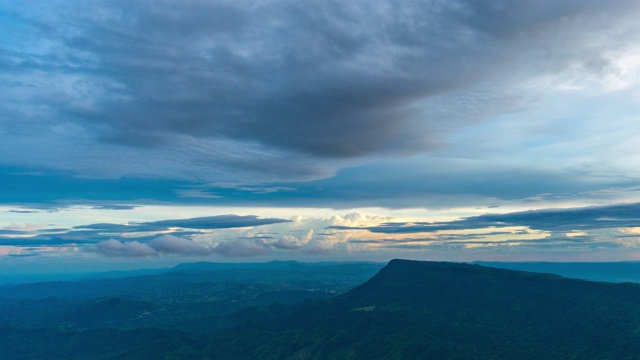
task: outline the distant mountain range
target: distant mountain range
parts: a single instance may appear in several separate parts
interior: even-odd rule
[[[94,316],[100,320],[98,324],[82,327],[61,325],[60,318],[42,316],[42,323],[26,326],[6,321],[0,328],[0,350],[9,359],[343,359],[638,359],[640,352],[640,285],[628,283],[617,284],[564,278],[559,276],[494,268],[473,264],[393,260],[369,280],[349,291],[333,297],[320,297],[288,305],[279,305],[272,298],[257,304],[248,301],[236,311],[206,310],[216,302],[197,301],[172,308],[173,316],[163,318],[154,316],[167,308],[166,296],[123,297],[115,292],[113,298],[74,300],[59,298],[20,300],[3,298],[6,307],[27,311],[31,301],[69,306],[68,318],[76,321]],[[264,284],[300,284],[298,279],[282,280],[293,271],[304,271],[305,266],[285,263],[258,269],[242,269],[244,278],[235,283],[224,282],[234,277],[228,272],[207,283],[211,291],[220,285],[218,297],[227,292],[250,299],[275,289]],[[341,266],[335,264],[308,267],[306,286],[317,286],[333,278],[334,284],[360,276],[373,269],[367,264]],[[210,265],[197,265],[188,269],[182,269],[171,276],[196,276],[194,274],[229,270],[202,269]],[[153,284],[166,284],[162,291],[171,291],[169,274],[153,275],[146,291],[152,292]],[[122,327],[117,322],[126,321],[136,314],[146,314],[151,320],[138,327],[133,321]],[[195,299],[201,299],[199,290],[192,293]],[[235,287],[243,283],[242,292]]]

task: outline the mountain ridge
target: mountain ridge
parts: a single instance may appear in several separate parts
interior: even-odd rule
[[[330,300],[301,306],[296,310],[261,324],[241,327],[230,337],[238,342],[226,340],[228,346],[255,345],[254,350],[241,353],[235,358],[252,357],[264,359],[397,359],[420,358],[457,359],[529,359],[552,358],[609,359],[631,359],[640,353],[640,285],[603,283],[564,278],[557,275],[532,273],[457,263],[393,260],[368,281],[348,292]],[[210,352],[214,356],[219,355],[218,350]]]
[[[296,359],[488,359],[637,359],[640,352],[640,284],[595,282],[552,275],[487,267],[473,264],[442,262],[427,262],[395,259],[359,286],[332,298],[318,298],[289,305],[246,307],[237,312],[225,314],[209,311],[199,312],[191,303],[173,309],[180,310],[180,321],[167,323],[173,326],[157,327],[152,320],[145,327],[77,328],[0,326],[0,348],[15,359],[48,359],[51,348],[57,349],[60,358],[94,359],[98,353],[102,359],[134,359],[147,358],[170,359],[213,358],[236,359]],[[104,298],[88,303],[85,313],[118,314],[121,308],[132,312],[123,320],[143,310],[153,313],[146,304],[110,298]],[[345,280],[352,279],[336,267],[336,275]],[[252,286],[246,295],[251,297],[258,288]],[[95,325],[109,322],[109,314]],[[208,302],[197,302],[204,308],[211,306]],[[84,308],[68,303],[76,311]],[[269,279],[272,273],[259,271]],[[187,284],[191,289],[197,282]]]

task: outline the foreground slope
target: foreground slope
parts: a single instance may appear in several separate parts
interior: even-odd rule
[[[269,321],[243,325],[232,334],[215,339],[207,352],[211,357],[277,359],[412,359],[419,358],[454,359],[637,359],[640,355],[640,286],[635,284],[610,284],[568,279],[557,276],[490,268],[475,265],[394,260],[368,282],[333,300],[299,307],[289,313]]]

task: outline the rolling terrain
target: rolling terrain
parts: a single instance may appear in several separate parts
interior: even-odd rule
[[[110,324],[107,320],[131,316],[127,311],[143,310],[153,314],[163,304],[134,299],[108,299],[85,301],[78,305],[70,305],[70,313],[82,317],[100,313],[100,326],[62,326],[59,319],[48,319],[40,326],[25,326],[5,321],[0,330],[0,345],[12,359],[44,359],[55,353],[60,358],[93,359],[130,359],[143,358],[176,359],[187,358],[218,359],[543,359],[635,359],[640,352],[640,284],[618,284],[569,279],[554,275],[500,269],[468,264],[393,260],[369,280],[349,291],[330,297],[322,297],[286,304],[272,301],[245,300],[243,308],[224,307],[227,311],[202,310],[198,307],[176,307],[174,321],[144,322],[144,326]],[[331,276],[336,284],[339,273],[353,281],[355,274],[365,275],[362,268],[347,275],[343,267]],[[321,278],[307,281],[321,283]],[[331,271],[324,268],[325,277]]]

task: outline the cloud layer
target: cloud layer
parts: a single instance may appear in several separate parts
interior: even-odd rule
[[[210,254],[211,250],[190,240],[171,235],[166,234],[145,243],[141,243],[137,241],[122,241],[111,239],[97,243],[96,246],[98,252],[106,256],[115,257],[140,257],[166,255],[206,256]]]
[[[173,228],[178,228],[196,230],[200,230],[223,229],[249,227],[286,222],[291,220],[271,218],[260,218],[254,215],[239,216],[237,215],[221,215],[186,219],[163,220],[152,222],[148,222],[130,223],[125,225],[117,224],[104,223],[84,225],[77,226],[76,229],[85,230],[93,230],[119,232],[134,232],[157,231],[164,231]]]
[[[432,233],[451,230],[468,230],[486,228],[528,227],[535,230],[568,232],[576,231],[615,228],[640,227],[640,203],[615,205],[564,209],[549,209],[501,214],[489,214],[465,218],[460,220],[445,222],[422,222],[404,223],[400,222],[388,223],[377,226],[361,228],[375,233],[389,234],[408,233]],[[346,226],[332,226],[331,229],[345,230],[357,228]]]
[[[28,258],[29,254],[77,253],[86,256],[165,258],[187,256],[261,257],[333,255],[380,251],[387,256],[434,250],[531,246],[543,250],[637,248],[636,219],[640,197],[640,56],[640,2],[628,0],[515,1],[511,0],[265,1],[189,0],[178,2],[98,0],[70,1],[3,2],[0,6],[0,202],[5,219],[0,224],[0,255]],[[390,216],[335,216],[333,209],[363,210]],[[146,206],[164,207],[161,214],[143,212]],[[207,216],[222,213],[261,214]]]
[[[325,177],[349,163],[346,159],[385,155],[406,155],[443,148],[451,134],[486,121],[494,116],[519,110],[531,100],[531,79],[571,72],[608,76],[619,71],[611,57],[632,43],[633,16],[638,6],[635,2],[565,1],[507,2],[502,1],[450,1],[353,2],[319,1],[303,3],[288,1],[255,2],[189,1],[180,4],[137,1],[58,2],[4,7],[11,27],[2,40],[1,62],[4,98],[0,129],[14,156],[0,153],[0,163],[52,167],[85,176],[110,177],[135,176],[251,182]],[[47,140],[34,147],[34,141],[44,136]]]

